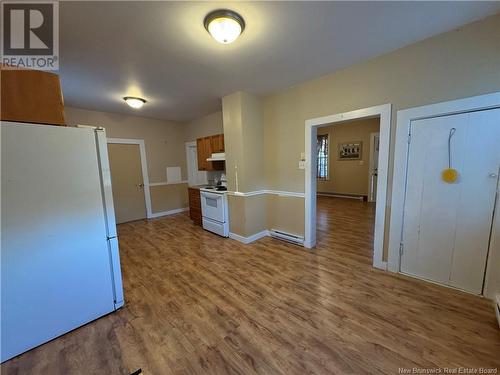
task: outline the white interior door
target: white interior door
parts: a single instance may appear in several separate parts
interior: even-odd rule
[[[186,150],[188,173],[188,182],[189,186],[204,185],[208,183],[207,175],[207,171],[199,171],[198,166],[197,149],[196,142],[191,142],[186,145]]]
[[[497,186],[500,161],[500,109],[411,121],[411,140],[409,147],[403,233],[403,253],[401,259],[401,272],[406,273],[476,293],[481,293],[483,284]],[[451,141],[451,166],[459,171],[459,180],[455,183],[449,184],[441,180],[441,171],[448,167],[448,136],[452,128],[457,129]]]

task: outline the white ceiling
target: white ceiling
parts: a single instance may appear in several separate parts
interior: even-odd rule
[[[249,91],[258,94],[268,94],[348,66],[457,27],[500,11],[500,2],[221,2],[117,2],[60,2],[60,72],[66,105],[171,120],[185,121],[219,110],[221,106],[221,97],[237,90]],[[203,27],[204,16],[211,10],[224,7],[231,8],[243,15],[247,26],[241,37],[233,44],[223,45],[214,41]],[[145,97],[149,102],[140,110],[132,110],[120,99],[127,94]]]

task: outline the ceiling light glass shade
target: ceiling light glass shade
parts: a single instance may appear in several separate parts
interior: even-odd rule
[[[204,25],[207,30],[216,41],[223,44],[229,44],[236,40],[243,31],[245,26],[243,18],[238,14],[229,10],[223,9],[221,10],[217,10],[210,13],[205,17]]]
[[[142,107],[146,102],[146,100],[141,98],[133,97],[124,97],[125,102],[131,107],[135,109],[138,109]]]

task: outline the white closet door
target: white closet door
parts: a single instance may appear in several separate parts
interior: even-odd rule
[[[406,273],[476,293],[481,293],[483,283],[495,197],[498,180],[497,176],[500,163],[500,109],[412,121],[411,126],[411,141],[409,148],[408,169],[403,234],[404,251],[401,260],[401,272]],[[459,171],[459,182],[447,185],[440,177],[442,170],[448,166],[448,136],[451,128],[457,128],[451,144],[452,167]]]

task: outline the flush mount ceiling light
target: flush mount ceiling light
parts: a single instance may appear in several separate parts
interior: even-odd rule
[[[135,97],[127,96],[122,99],[129,105],[129,106],[135,109],[138,109],[142,107],[146,102],[146,100],[141,98]]]
[[[242,17],[236,12],[226,9],[221,9],[210,12],[204,19],[204,25],[206,29],[217,42],[224,44],[229,44],[236,40],[243,31],[245,27],[245,23]]]

